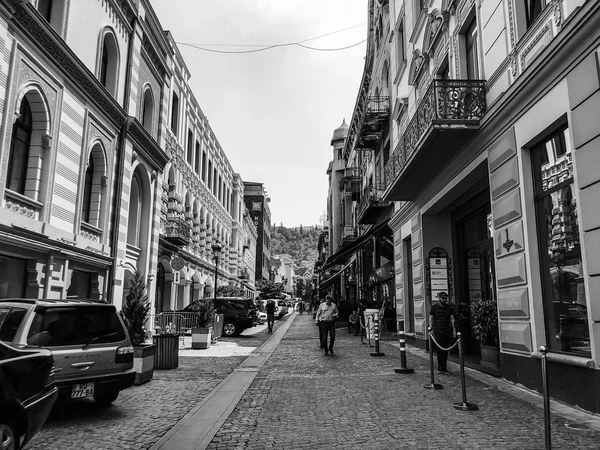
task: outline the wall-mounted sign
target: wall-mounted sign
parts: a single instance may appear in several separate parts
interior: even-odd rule
[[[252,211],[260,211],[262,210],[262,206],[261,202],[252,202]]]
[[[178,271],[182,269],[184,267],[185,263],[185,262],[182,257],[176,256],[171,260],[171,266],[174,271]]]
[[[430,302],[437,299],[439,294],[444,291],[448,295],[451,302],[453,299],[453,291],[452,280],[451,261],[446,251],[440,247],[436,247],[431,250],[426,261],[426,283],[427,295]]]

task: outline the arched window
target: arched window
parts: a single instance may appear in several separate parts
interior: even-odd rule
[[[104,194],[105,182],[105,162],[104,153],[100,144],[95,144],[90,152],[83,182],[82,213],[81,220],[86,223],[95,227],[102,228],[103,224],[102,205]]]
[[[27,99],[23,98],[20,106],[19,117],[14,123],[12,137],[10,154],[9,157],[6,187],[11,190],[21,194],[25,194],[26,179],[29,157],[32,128],[32,117],[30,105]]]
[[[152,127],[154,104],[153,96],[151,88],[147,88],[144,92],[142,110],[142,117],[141,115],[142,122],[142,126],[152,135]]]
[[[84,182],[84,192],[82,202],[82,220],[88,223],[90,222],[91,209],[92,197],[92,191],[94,171],[94,163],[92,155],[89,156],[88,166],[86,170]]]
[[[130,194],[130,204],[128,222],[128,228],[127,243],[134,246],[139,247],[140,225],[140,221],[142,201],[142,192],[137,173],[133,175]]]
[[[98,78],[105,88],[115,97],[117,90],[117,83],[119,63],[119,57],[118,46],[114,35],[110,32],[106,32],[103,36],[100,51],[100,57],[98,74]]]

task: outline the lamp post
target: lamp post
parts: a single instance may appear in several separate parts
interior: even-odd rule
[[[212,245],[213,256],[215,263],[214,286],[214,302],[213,306],[216,305],[217,293],[217,289],[218,269],[218,265],[221,253],[222,248],[220,244],[218,242]]]

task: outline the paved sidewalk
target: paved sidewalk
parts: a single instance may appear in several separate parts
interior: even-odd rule
[[[387,355],[377,358],[369,356],[373,349],[361,344],[359,338],[347,334],[346,329],[338,329],[334,356],[324,356],[319,348],[316,328],[310,317],[296,315],[285,335],[206,448],[213,449],[299,449],[303,448],[344,449],[350,448],[401,449],[544,449],[543,410],[528,401],[517,397],[502,387],[500,380],[490,383],[472,370],[467,377],[468,401],[479,405],[479,411],[465,412],[456,410],[452,405],[462,399],[461,386],[457,367],[453,374],[435,378],[445,387],[441,390],[423,389],[430,380],[428,361],[416,352],[408,354],[415,373],[410,375],[395,374],[394,368],[400,367],[399,350],[392,345],[392,341],[382,341],[382,349]],[[592,425],[577,429],[580,422],[575,415],[566,419],[555,412],[552,416],[552,441],[554,449],[599,449],[598,417],[582,413]]]

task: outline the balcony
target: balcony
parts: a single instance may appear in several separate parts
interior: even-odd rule
[[[360,186],[361,180],[360,173],[358,168],[346,168],[342,177],[340,181],[339,188],[340,191],[344,191],[352,194],[352,201],[358,201],[360,197]]]
[[[372,150],[376,149],[383,134],[385,128],[389,121],[390,108],[389,101],[389,97],[377,96],[367,97],[365,109],[362,116],[360,126],[356,138],[356,148]]]
[[[189,245],[191,232],[191,228],[189,224],[182,218],[168,218],[165,227],[165,239],[175,245],[182,246]]]
[[[350,225],[344,225],[340,225],[341,233],[341,240],[340,247],[343,247],[349,244],[354,242],[358,237],[357,230]]]
[[[433,80],[405,131],[400,137],[396,146],[386,165],[385,172],[385,191],[383,199],[390,201],[402,200],[407,201],[413,200],[456,154],[479,128],[479,121],[486,111],[485,90],[485,81],[477,80]]]
[[[245,269],[239,269],[238,272],[238,278],[241,279],[247,279],[249,278],[249,274],[248,269],[244,268]]]
[[[373,224],[378,223],[383,216],[388,213],[392,206],[392,203],[388,201],[384,201],[383,196],[384,191],[382,186],[372,185],[366,187],[361,196],[361,200],[358,206],[357,210],[358,224]]]

